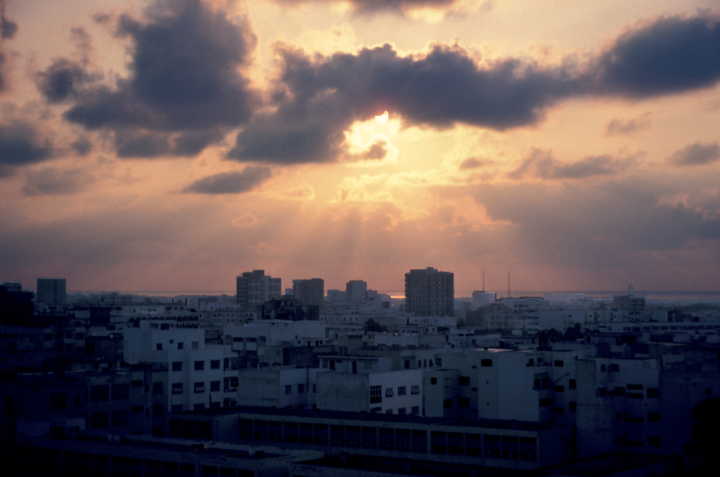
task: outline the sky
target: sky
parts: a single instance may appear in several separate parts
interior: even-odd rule
[[[714,0],[262,0],[0,0],[0,281],[18,280],[32,290],[38,277],[65,277],[70,291],[232,291],[238,274],[260,268],[290,288],[293,279],[323,277],[326,289],[343,289],[348,280],[364,279],[375,290],[403,290],[406,271],[429,267],[455,273],[455,291],[481,290],[484,272],[486,290],[506,290],[509,271],[514,290],[622,290],[631,282],[637,290],[718,290],[720,283],[720,8]]]

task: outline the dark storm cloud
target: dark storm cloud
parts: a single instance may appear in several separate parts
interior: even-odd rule
[[[716,143],[706,145],[699,143],[694,143],[674,152],[669,159],[669,162],[678,166],[688,166],[703,165],[716,162],[720,159],[720,146]]]
[[[94,182],[94,177],[90,174],[80,169],[65,169],[49,167],[41,170],[27,173],[26,183],[22,191],[27,195],[31,196],[44,195],[66,195],[80,192],[85,189]]]
[[[171,150],[171,146],[169,142],[169,135],[165,133],[125,131],[121,130],[115,133],[114,145],[118,156],[122,158],[146,158],[164,156],[169,154]]]
[[[236,145],[227,156],[237,160],[286,164],[336,161],[345,157],[344,133],[354,121],[367,120],[387,109],[392,117],[400,117],[405,124],[445,128],[459,123],[499,130],[534,125],[542,120],[547,109],[563,99],[581,96],[642,98],[688,91],[713,85],[720,79],[720,24],[716,16],[701,11],[694,17],[663,17],[623,33],[606,49],[582,64],[570,58],[554,66],[540,66],[532,62],[509,57],[480,65],[469,52],[458,46],[435,45],[426,56],[402,57],[389,45],[360,51],[355,54],[340,53],[325,57],[309,55],[289,47],[280,48],[281,69],[271,101],[272,112],[255,115],[236,139]],[[574,170],[557,171],[558,177],[564,173],[571,177],[604,172],[606,165],[603,158],[595,158]],[[608,134],[628,133],[645,126],[641,119],[624,122],[618,121],[607,126]]]
[[[530,153],[515,170],[507,174],[512,179],[521,179],[529,176],[545,180],[572,179],[583,179],[596,176],[612,176],[625,169],[634,163],[634,159],[616,159],[609,155],[589,156],[573,163],[566,163],[556,160],[550,151],[546,151],[535,148]]]
[[[596,67],[598,88],[613,94],[639,98],[686,91],[698,88],[712,86],[720,80],[720,18],[707,12],[702,12],[693,17],[674,16],[661,18],[651,23],[629,31],[619,37],[610,48],[598,57]]]
[[[49,140],[43,139],[33,126],[28,123],[17,121],[6,124],[0,124],[0,177],[12,175],[16,168],[46,160],[53,156],[52,144]]]
[[[93,146],[89,139],[83,135],[71,144],[72,149],[80,156],[85,156],[92,150]]]
[[[357,55],[340,53],[327,57],[310,58],[302,52],[287,48],[280,51],[283,66],[274,100],[276,108],[274,112],[254,117],[237,138],[236,147],[229,153],[229,157],[245,161],[263,161],[279,163],[330,162],[341,156],[345,130],[356,120],[367,120],[387,109],[392,115],[399,115],[408,124],[424,125],[438,128],[449,127],[458,122],[500,130],[536,123],[542,116],[545,108],[561,98],[576,93],[578,81],[571,68],[541,68],[512,59],[498,61],[488,66],[480,66],[463,48],[437,45],[425,56],[420,58],[401,57],[389,44],[371,49],[364,48]]]
[[[127,15],[120,16],[117,22],[117,35],[132,39],[130,77],[119,80],[115,88],[101,86],[77,96],[76,103],[65,114],[66,119],[82,125],[90,130],[107,129],[115,131],[122,157],[136,157],[145,147],[150,157],[161,153],[163,140],[159,136],[151,137],[149,133],[203,133],[196,136],[186,136],[180,142],[179,150],[186,152],[200,150],[221,136],[209,132],[239,125],[248,119],[257,101],[247,82],[238,69],[246,66],[256,41],[246,22],[239,27],[230,22],[222,13],[213,12],[198,0],[157,0],[146,12],[146,22],[141,22]],[[127,140],[141,134],[146,142],[145,146]]]
[[[258,187],[272,176],[272,172],[269,167],[257,166],[248,166],[242,171],[235,171],[208,176],[197,181],[185,188],[183,192],[210,194],[239,194],[248,192]]]

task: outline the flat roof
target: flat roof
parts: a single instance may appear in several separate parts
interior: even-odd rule
[[[476,427],[499,429],[509,429],[533,431],[547,430],[560,427],[550,423],[542,423],[527,421],[466,418],[440,418],[411,415],[393,415],[377,413],[337,411],[309,410],[301,410],[256,406],[236,406],[227,408],[207,409],[173,414],[169,414],[170,420],[174,417],[191,416],[206,416],[211,417],[238,414],[257,414],[289,418],[312,418],[348,420],[389,423],[402,423],[432,425]]]

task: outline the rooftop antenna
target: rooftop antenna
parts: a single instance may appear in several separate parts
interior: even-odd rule
[[[512,297],[511,296],[511,290],[510,275],[510,271],[508,271],[508,298]]]

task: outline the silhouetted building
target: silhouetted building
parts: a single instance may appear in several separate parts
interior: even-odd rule
[[[405,303],[407,312],[422,316],[454,316],[454,274],[450,272],[441,272],[431,267],[425,269],[412,270],[405,275]]]
[[[322,307],[324,300],[324,279],[314,278],[312,279],[307,279],[293,280],[293,296],[306,306],[311,305]]]
[[[43,307],[60,307],[66,305],[66,279],[38,278],[37,281],[36,305]]]
[[[237,277],[237,303],[248,310],[256,310],[264,303],[269,300],[278,298],[282,295],[281,278],[273,278],[264,274],[264,270],[255,270],[251,272],[243,272],[242,275]]]
[[[319,320],[319,307],[315,305],[310,305],[304,306],[298,299],[293,296],[282,296],[282,297],[268,301],[261,306],[260,318],[271,320],[290,320],[294,321],[309,320]]]
[[[631,321],[639,320],[644,317],[646,308],[646,300],[644,297],[635,295],[632,285],[628,286],[628,295],[614,296],[612,307],[627,312],[628,316]]]
[[[34,310],[33,295],[32,291],[22,291],[22,285],[18,282],[3,282],[0,286],[0,321],[7,324],[26,324],[32,319]]]
[[[354,301],[359,301],[366,297],[367,291],[367,283],[361,280],[354,280],[347,282],[346,287],[347,298]]]

